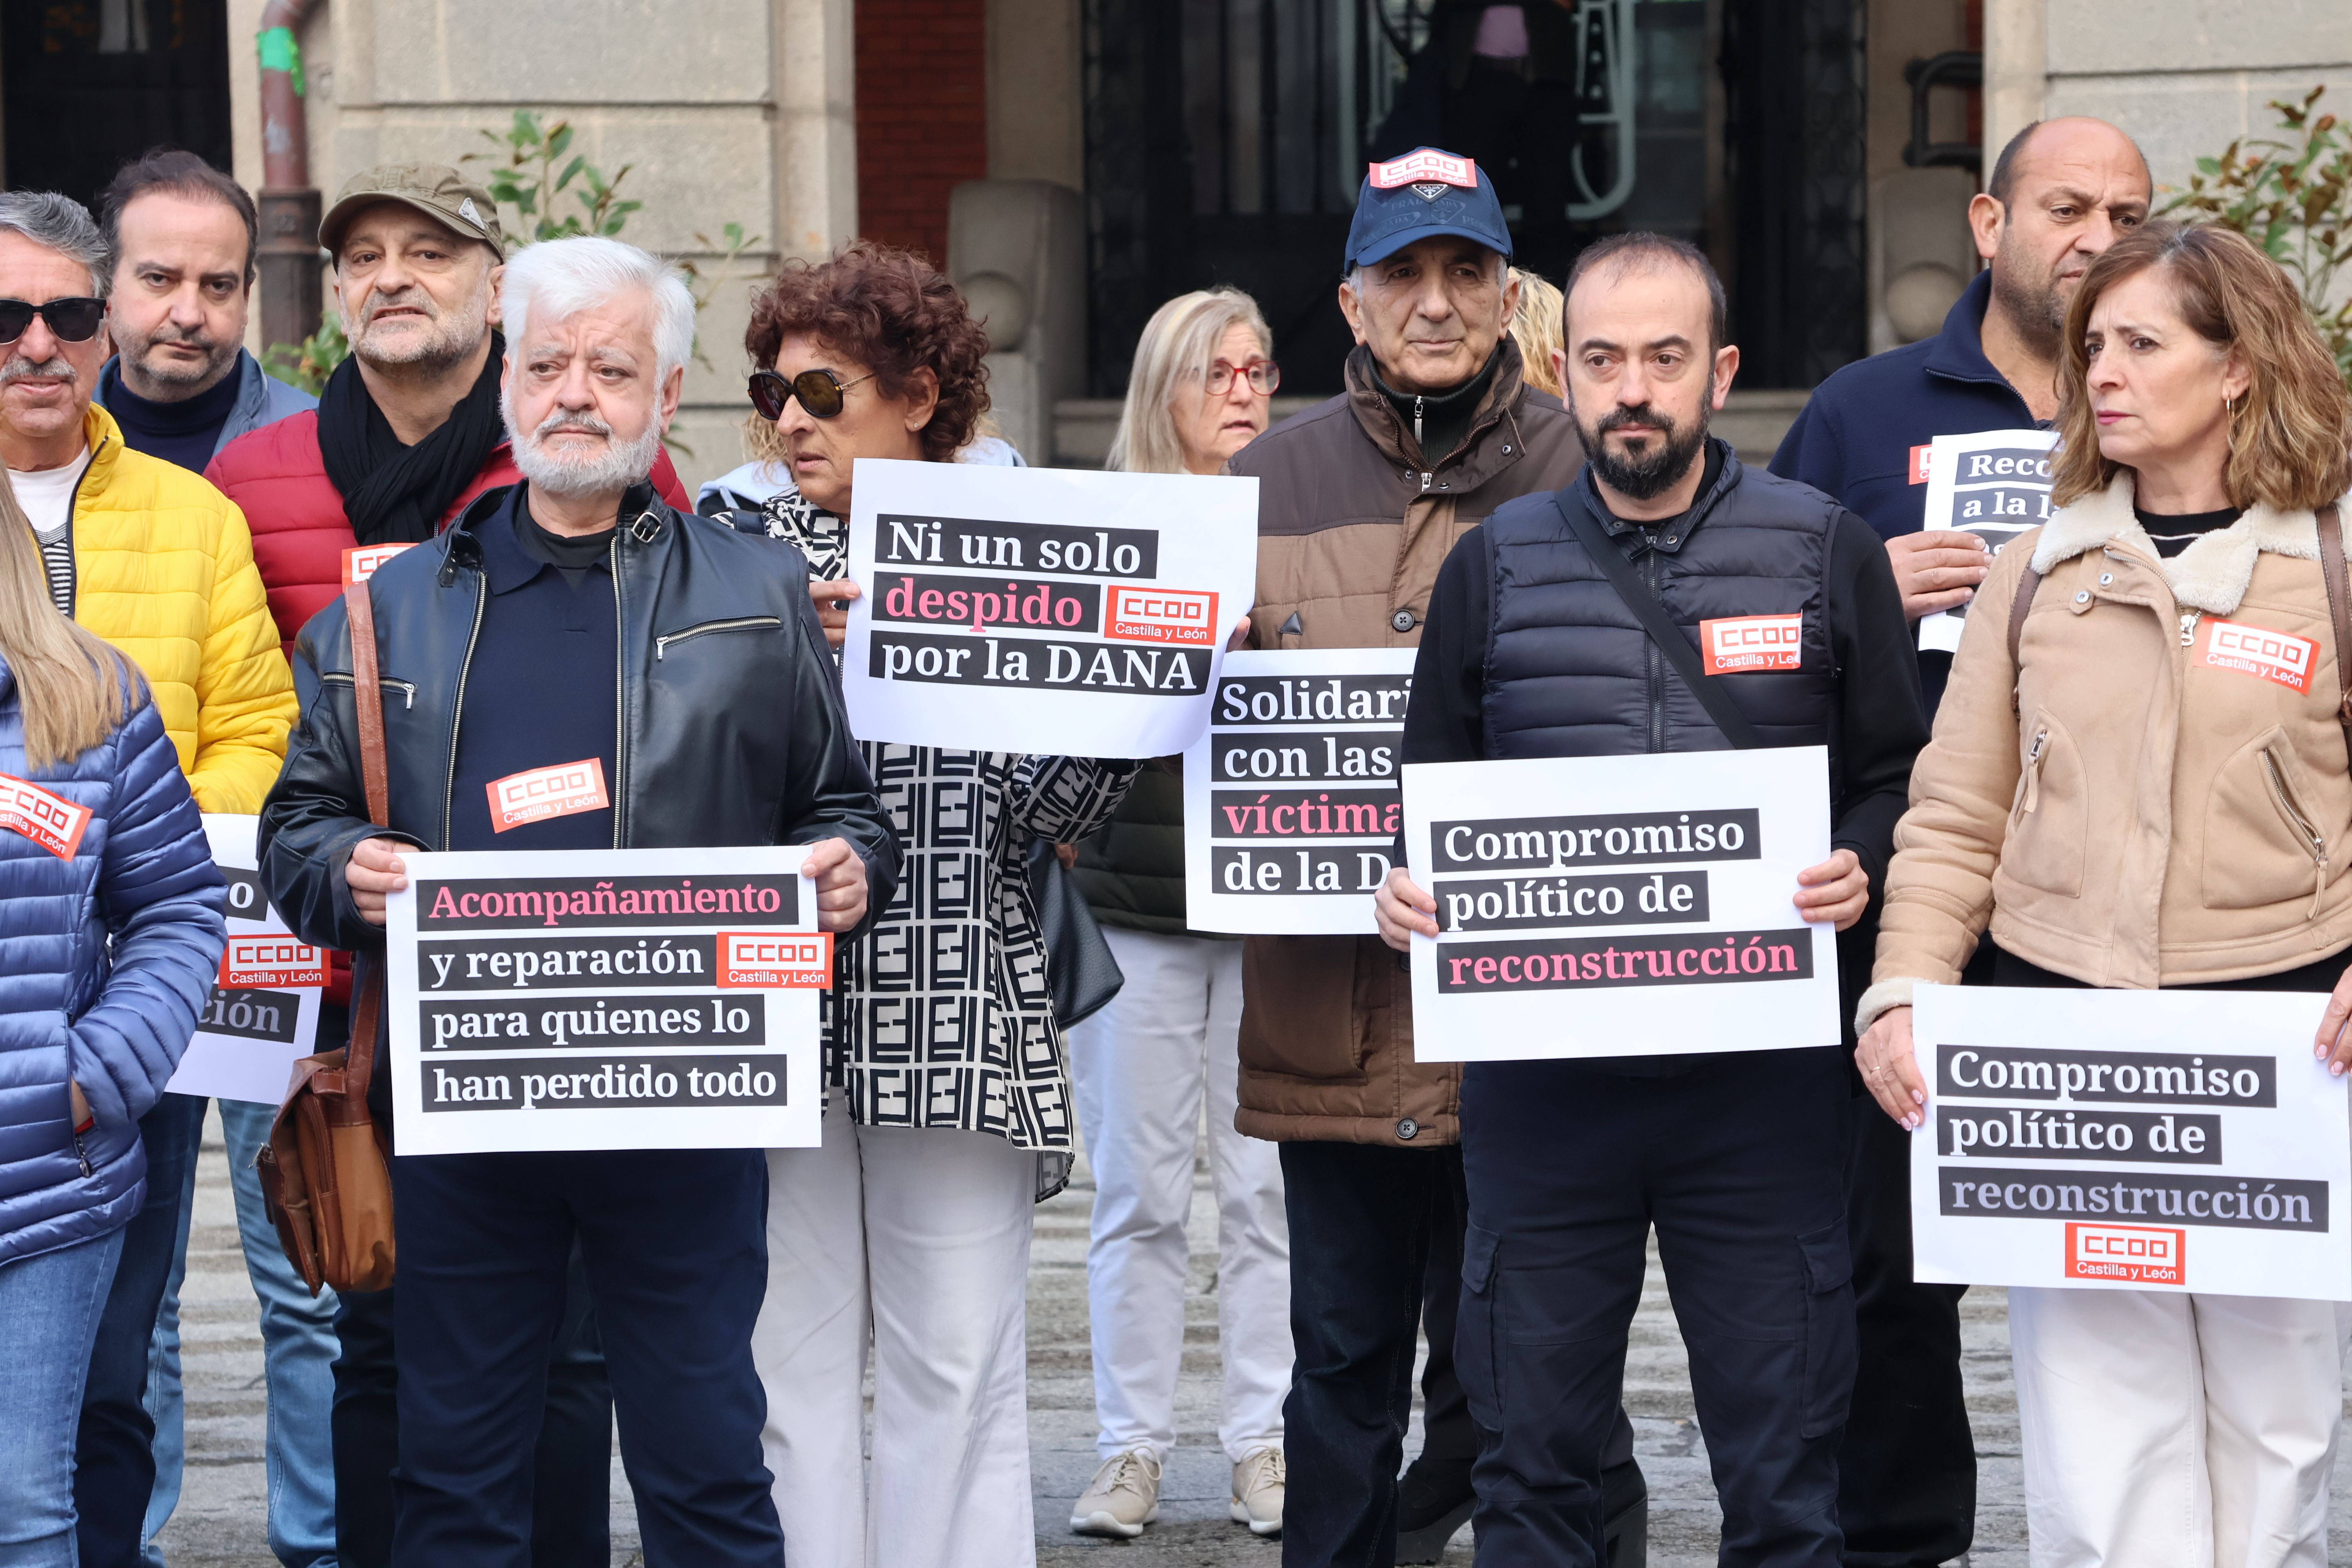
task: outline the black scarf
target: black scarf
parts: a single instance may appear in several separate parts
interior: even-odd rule
[[[328,379],[318,407],[319,438],[327,476],[341,496],[358,544],[413,543],[433,539],[441,518],[471,483],[505,434],[498,399],[504,340],[493,330],[485,365],[473,386],[439,426],[414,446],[403,446],[364,387],[355,356],[345,360]]]

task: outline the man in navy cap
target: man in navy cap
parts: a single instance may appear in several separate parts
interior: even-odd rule
[[[1295,1376],[1285,1415],[1289,1481],[1282,1524],[1286,1568],[1433,1561],[1470,1511],[1476,1440],[1453,1367],[1453,1322],[1460,1289],[1464,1189],[1456,1111],[1462,1069],[1415,1061],[1408,976],[1395,955],[1370,936],[1250,936],[1245,945],[1238,1130],[1281,1144],[1290,1234]],[[1439,566],[1456,540],[1508,500],[1567,486],[1580,468],[1576,432],[1559,399],[1529,388],[1509,328],[1518,292],[1507,268],[1513,242],[1489,176],[1470,159],[1427,147],[1368,170],[1350,231],[1338,300],[1358,342],[1344,369],[1347,392],[1282,423],[1235,455],[1227,471],[1259,478],[1261,525],[1253,646],[1271,649],[1417,647]],[[1398,1479],[1425,1299],[1428,1336],[1426,1444],[1401,1489]],[[1637,1505],[1642,1489],[1623,1429],[1617,1489]]]

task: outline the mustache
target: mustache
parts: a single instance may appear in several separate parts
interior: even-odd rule
[[[572,432],[611,437],[614,433],[609,424],[592,413],[571,411],[559,411],[541,422],[533,432],[534,442],[541,441],[557,433]]]
[[[1670,443],[1677,432],[1675,422],[1656,411],[1652,405],[1645,404],[1631,407],[1616,406],[1595,425],[1594,432],[1597,437],[1635,424],[1656,430]]]
[[[147,336],[148,344],[167,344],[194,347],[208,351],[217,346],[217,341],[202,327],[181,329],[167,321]]]
[[[389,310],[417,310],[429,320],[438,320],[439,312],[428,294],[421,289],[413,288],[389,294],[379,294],[370,305],[366,318],[371,323]]]
[[[0,386],[34,377],[62,380],[69,384],[78,381],[78,374],[70,363],[60,355],[37,363],[24,355],[18,354],[8,359],[5,365],[0,365]]]

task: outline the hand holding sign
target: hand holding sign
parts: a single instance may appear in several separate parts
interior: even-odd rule
[[[1907,1005],[1889,1009],[1874,1021],[1858,1043],[1855,1054],[1857,1068],[1879,1107],[1907,1131],[1916,1131],[1922,1122],[1926,1097],[1925,1085],[1917,1068],[1913,1037],[1912,1008]]]
[[[1975,589],[1990,574],[1992,556],[1977,534],[1961,531],[1933,530],[1888,539],[1886,548],[1906,617],[1915,623],[1930,614],[1964,605],[1972,599]]]
[[[386,923],[386,896],[407,889],[408,884],[402,851],[414,847],[396,840],[371,837],[355,845],[346,866],[345,879],[362,921],[380,927]]]
[[[865,916],[868,897],[866,864],[845,839],[834,837],[814,845],[800,869],[800,875],[811,879],[815,886],[819,929],[829,933],[853,930]]]

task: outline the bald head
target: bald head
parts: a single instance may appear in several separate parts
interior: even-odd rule
[[[1991,262],[1992,304],[2039,358],[2052,358],[2074,288],[2092,259],[2148,216],[2152,187],[2147,162],[2133,139],[2102,120],[2070,116],[2030,125],[2012,138],[1999,157],[1985,193],[1972,199],[1969,215],[1979,255]]]

